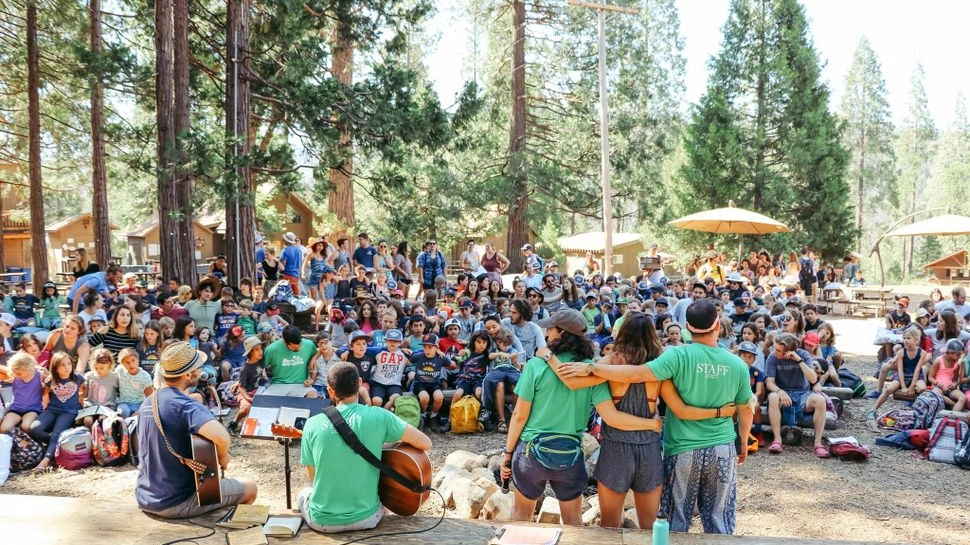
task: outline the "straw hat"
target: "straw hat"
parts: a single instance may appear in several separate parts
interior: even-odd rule
[[[187,374],[195,369],[200,368],[207,359],[206,355],[192,347],[188,342],[182,341],[177,341],[168,346],[162,353],[160,358],[161,372],[162,376],[168,378],[175,378]]]

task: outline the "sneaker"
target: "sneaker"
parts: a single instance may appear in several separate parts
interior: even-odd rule
[[[881,391],[877,390],[874,390],[865,396],[868,399],[878,399],[881,395]]]
[[[490,422],[492,415],[492,411],[488,409],[480,409],[480,413],[478,418],[479,422],[486,423]]]
[[[439,422],[438,429],[438,433],[447,433],[451,431],[450,419],[446,417],[442,417]]]

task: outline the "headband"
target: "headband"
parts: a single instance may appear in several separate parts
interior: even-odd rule
[[[695,334],[704,334],[712,332],[720,327],[720,320],[715,319],[711,326],[705,329],[696,328],[688,323],[687,326],[688,330]]]

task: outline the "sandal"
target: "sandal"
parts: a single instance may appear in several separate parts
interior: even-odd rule
[[[829,451],[825,446],[821,445],[815,445],[813,452],[816,457],[823,459],[832,457]]]
[[[782,452],[784,447],[780,441],[774,440],[769,447],[768,451],[773,454],[778,454]]]
[[[501,433],[507,433],[508,431],[508,426],[506,422],[504,421],[500,421],[497,427],[497,431]]]

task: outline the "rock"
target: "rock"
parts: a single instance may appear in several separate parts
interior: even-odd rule
[[[599,448],[599,442],[591,435],[587,433],[584,433],[582,439],[582,446],[583,450],[584,458],[588,459],[592,454],[596,450]]]
[[[512,520],[514,494],[510,493],[506,494],[500,492],[491,495],[485,504],[480,514],[480,518],[488,520],[508,521]]]
[[[452,466],[470,471],[477,467],[485,467],[488,462],[486,457],[463,450],[459,450],[451,453],[445,459],[445,466]]]
[[[500,469],[504,459],[503,455],[499,454],[500,455],[494,455],[490,457],[488,463],[486,467],[490,470],[494,471]]]
[[[504,448],[497,448],[493,449],[490,449],[486,451],[485,451],[481,454],[487,457],[500,456],[503,452]]]
[[[624,500],[624,504],[623,508],[627,510],[635,507],[635,498],[634,494],[632,490],[629,490]]]
[[[598,446],[585,460],[585,463],[587,470],[588,475],[592,478],[593,472],[599,458],[601,450]]]
[[[635,509],[626,509],[623,520],[622,527],[624,528],[639,529],[637,514]]]
[[[596,504],[591,504],[590,508],[585,511],[582,516],[582,521],[584,525],[593,525],[595,521],[599,519],[600,515],[600,508],[597,500]]]
[[[449,468],[446,466],[438,475],[444,474],[439,480],[437,474],[433,480],[438,480],[439,484],[435,486],[441,494],[444,501],[444,505],[447,507],[454,505],[454,493],[458,486],[463,482],[473,482],[474,478],[468,471],[458,468]]]
[[[538,523],[559,524],[561,521],[561,513],[558,500],[553,497],[545,497],[539,512],[537,521]]]
[[[444,465],[432,478],[432,487],[437,488],[442,487],[447,480],[460,474],[467,474],[468,471],[458,467],[448,465]]]
[[[467,519],[477,519],[488,498],[488,493],[484,488],[473,481],[463,477],[453,479],[452,487],[451,485],[456,517]]]
[[[487,468],[483,467],[475,468],[471,473],[474,482],[479,486],[486,490],[489,495],[499,490],[499,486],[496,480],[495,473]]]

